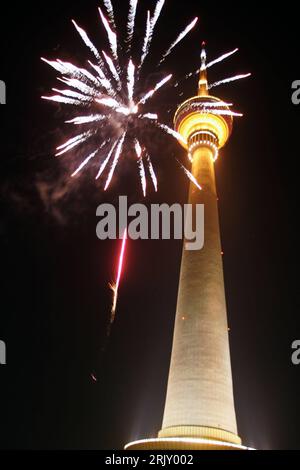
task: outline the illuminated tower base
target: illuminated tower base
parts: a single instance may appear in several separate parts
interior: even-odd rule
[[[204,50],[202,52],[202,64],[198,96],[190,99],[180,106],[175,117],[175,128],[187,142],[186,146],[192,161],[192,173],[202,187],[202,192],[191,182],[189,193],[189,205],[203,204],[205,215],[205,237],[204,248],[199,251],[188,251],[185,244],[183,249],[172,352],[162,430],[158,433],[158,439],[141,440],[126,445],[127,450],[235,450],[247,449],[242,446],[237,431],[233,392],[223,272],[214,163],[219,150],[228,141],[232,128],[232,118],[228,108],[219,99],[208,95]],[[225,112],[219,115],[209,112],[215,105]]]

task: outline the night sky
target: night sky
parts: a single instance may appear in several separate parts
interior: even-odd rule
[[[181,241],[129,241],[116,321],[110,341],[106,344],[105,333],[111,305],[111,293],[107,284],[114,279],[119,242],[99,241],[96,236],[96,207],[104,201],[116,203],[119,195],[129,195],[129,202],[142,202],[136,167],[129,162],[119,169],[109,192],[104,195],[100,183],[95,184],[92,172],[86,171],[78,180],[68,181],[71,154],[60,160],[54,158],[55,149],[66,137],[65,108],[40,100],[56,84],[54,72],[39,57],[71,59],[83,65],[88,55],[70,21],[75,18],[102,50],[105,36],[97,15],[98,1],[53,1],[49,4],[30,2],[1,5],[0,58],[0,77],[7,85],[7,104],[0,107],[1,131],[1,212],[0,216],[1,292],[0,337],[7,344],[7,366],[0,366],[0,449],[121,449],[126,442],[137,438],[155,436],[161,425],[168,374],[181,252]],[[210,70],[209,80],[213,81],[239,73],[252,72],[252,78],[214,90],[218,96],[233,103],[244,116],[235,121],[234,132],[216,164],[225,276],[236,409],[239,433],[246,445],[264,449],[299,449],[300,368],[291,363],[291,343],[300,337],[299,289],[298,282],[299,244],[297,233],[299,175],[297,169],[300,108],[291,103],[291,83],[299,77],[300,58],[297,51],[299,14],[293,1],[284,9],[274,3],[271,9],[251,3],[227,3],[168,0],[158,27],[148,68],[147,86],[156,77],[155,64],[170,41],[196,15],[200,17],[200,24],[164,65],[164,71],[181,77],[198,66],[201,41],[206,40],[210,59],[238,46],[240,53]],[[159,133],[147,135],[160,183],[158,195],[149,190],[147,203],[186,203],[188,182],[173,158],[185,159],[184,152],[173,139]],[[172,116],[180,102],[196,93],[197,82],[196,78],[184,84],[182,98],[169,86],[153,102],[153,110],[158,109],[162,121],[172,125]],[[147,7],[153,8],[154,0],[141,0],[137,34],[140,39]],[[119,28],[124,27],[127,2],[115,0]]]

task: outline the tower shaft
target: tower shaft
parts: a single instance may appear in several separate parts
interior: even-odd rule
[[[189,205],[203,204],[205,216],[204,229],[205,236],[204,249],[197,251],[187,251],[184,243],[183,250],[172,353],[163,423],[163,427],[159,434],[161,438],[176,437],[185,437],[206,438],[239,444],[234,407],[226,309],[218,212],[213,155],[212,148],[202,144],[194,151],[192,172],[202,187],[202,192],[191,183],[189,193]]]

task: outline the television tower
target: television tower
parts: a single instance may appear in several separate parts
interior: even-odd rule
[[[171,360],[162,429],[159,433],[157,439],[145,439],[128,444],[125,449],[134,450],[191,450],[244,449],[238,436],[234,404],[223,271],[214,162],[217,158],[219,149],[225,145],[232,131],[233,119],[228,106],[218,98],[209,94],[208,87],[205,49],[203,44],[198,95],[187,100],[177,110],[174,121],[175,127],[187,143],[186,148],[192,163],[192,173],[202,187],[202,192],[191,182],[189,192],[189,205],[203,204],[205,215],[205,240],[204,249],[197,251],[187,251],[184,243],[183,248],[176,317]],[[213,113],[213,109],[218,109],[220,114]]]

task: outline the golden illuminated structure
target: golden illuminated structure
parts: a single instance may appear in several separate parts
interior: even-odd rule
[[[214,165],[219,149],[225,145],[232,131],[233,118],[226,104],[214,96],[209,95],[206,66],[206,54],[203,48],[201,56],[202,61],[198,95],[184,102],[177,111],[175,117],[175,129],[186,141],[186,148],[192,163],[192,173],[202,187],[202,192],[191,183],[189,191],[189,205],[203,204],[205,215],[205,238],[204,249],[197,251],[188,251],[185,244],[183,250],[171,362],[162,429],[159,433],[157,439],[145,439],[128,444],[125,449],[136,450],[147,449],[151,450],[244,449],[237,431],[233,392],[223,271]],[[220,115],[210,111],[215,108],[221,110]]]

